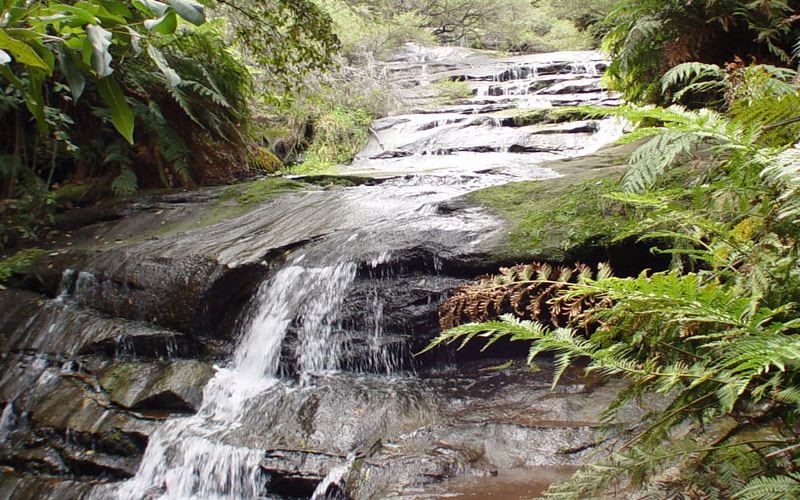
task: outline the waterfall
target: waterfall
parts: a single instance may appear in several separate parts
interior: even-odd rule
[[[436,308],[461,278],[460,263],[471,269],[494,262],[483,248],[498,248],[503,227],[491,212],[461,203],[458,197],[480,188],[515,181],[545,179],[560,176],[542,161],[589,153],[618,136],[623,124],[608,119],[588,123],[515,126],[516,108],[551,108],[585,100],[606,104],[610,94],[566,72],[571,60],[526,56],[497,61],[480,58],[464,61],[465,76],[479,99],[380,119],[373,128],[367,151],[341,173],[367,173],[374,180],[363,184],[282,194],[244,215],[159,241],[130,242],[104,251],[104,257],[64,272],[53,301],[44,300],[13,332],[20,347],[6,353],[0,380],[0,448],[9,449],[43,427],[65,437],[70,453],[92,449],[80,461],[81,473],[72,477],[71,461],[56,470],[78,487],[96,499],[224,500],[265,498],[292,492],[299,483],[306,497],[333,498],[344,490],[354,498],[374,498],[388,491],[407,493],[420,487],[420,498],[432,498],[430,477],[504,467],[487,461],[469,462],[471,446],[441,448],[456,437],[471,440],[494,439],[495,449],[513,456],[520,451],[503,433],[464,432],[485,419],[488,405],[475,404],[478,392],[490,403],[525,414],[529,401],[510,401],[504,390],[484,390],[475,385],[484,372],[441,372],[411,356],[435,329]],[[133,271],[120,264],[140,250],[145,262],[194,256],[222,271],[197,282],[203,295],[196,325],[214,324],[214,331],[190,343],[197,327],[172,326],[172,319],[149,315],[163,306],[135,302],[151,285],[128,277]],[[155,397],[132,404],[106,380],[128,364],[152,379],[154,392],[188,389],[190,416]],[[80,388],[113,403],[77,400],[60,415],[45,392],[97,379],[99,386]],[[273,264],[266,280],[255,289],[248,273],[258,257],[280,248],[294,248],[284,262]],[[229,335],[231,318],[245,292],[253,296],[235,331],[233,353],[218,348],[214,335]],[[456,68],[422,60],[408,65],[423,82],[452,76]],[[567,438],[549,439],[557,444],[536,455],[525,449],[525,464],[537,464],[554,449],[575,448]],[[572,70],[595,77],[595,55],[587,54],[572,65]],[[117,431],[131,444],[118,456],[117,446],[100,442]],[[188,361],[204,370],[201,379],[173,371]],[[530,443],[547,442],[533,429],[512,429]],[[130,464],[139,459],[135,476],[123,481],[115,479],[130,474]],[[35,460],[19,474],[39,473]],[[61,419],[51,430],[53,419],[37,417],[54,413]],[[154,299],[170,293],[153,286]],[[208,356],[224,356],[212,369]],[[33,450],[52,452],[48,441]],[[142,456],[139,444],[146,434],[148,444]],[[520,377],[507,384],[527,387]],[[575,81],[586,86],[568,94]],[[236,297],[221,297],[231,286]],[[204,318],[218,303],[225,307]]]
[[[266,483],[258,468],[261,453],[252,449],[224,443],[230,430],[239,427],[243,415],[252,399],[270,390],[279,391],[286,389],[278,384],[277,374],[282,343],[291,326],[298,324],[300,380],[306,383],[313,374],[338,367],[339,346],[332,337],[337,316],[346,290],[355,277],[357,265],[347,262],[321,267],[306,267],[301,264],[305,257],[301,255],[291,260],[262,285],[257,294],[254,307],[230,366],[220,369],[204,388],[202,405],[195,416],[167,421],[151,437],[136,475],[114,491],[98,488],[93,495],[95,499],[114,497],[119,499],[158,498],[164,500],[199,498],[218,500],[259,498]]]
[[[13,406],[12,402],[8,402],[0,415],[0,442],[6,441],[8,435],[13,429],[15,425],[15,418]]]
[[[352,453],[348,455],[344,464],[333,468],[317,486],[314,491],[310,500],[328,500],[332,498],[347,498],[342,495],[336,494],[342,490],[341,484],[345,477],[352,467],[356,459],[356,455]]]

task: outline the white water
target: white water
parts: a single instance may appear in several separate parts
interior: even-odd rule
[[[355,462],[356,456],[353,452],[347,458],[344,464],[333,468],[331,470],[322,481],[318,484],[313,493],[310,500],[326,500],[328,497],[327,493],[331,485],[339,485],[342,481]]]
[[[14,428],[16,419],[14,413],[13,405],[12,402],[8,402],[3,411],[0,415],[0,442],[5,442],[10,431]]]
[[[303,353],[300,357],[301,378],[336,367],[337,344],[330,337],[346,289],[355,277],[356,265],[346,262],[324,267],[304,267],[300,255],[278,271],[261,286],[255,301],[258,305],[248,323],[230,366],[219,369],[204,389],[202,405],[197,414],[186,418],[169,420],[152,436],[136,475],[114,491],[103,488],[96,490],[93,499],[112,498],[121,499],[156,498],[164,500],[179,500],[197,498],[216,500],[257,499],[265,486],[258,468],[261,452],[224,443],[227,434],[238,427],[242,415],[251,399],[276,387],[281,346],[292,321],[302,317],[298,333]]]

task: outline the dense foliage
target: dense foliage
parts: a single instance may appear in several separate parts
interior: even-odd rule
[[[462,45],[477,48],[518,51],[580,50],[590,48],[595,42],[592,36],[581,32],[578,26],[587,28],[595,23],[614,0],[603,0],[590,4],[568,0],[422,0],[326,0],[324,3],[337,19],[346,20],[340,34],[345,44],[367,47],[377,54],[382,54],[407,41]]]
[[[797,72],[788,67],[733,62],[726,66],[702,62],[682,64],[664,72],[625,53],[611,72],[626,68],[624,75],[654,91],[672,89],[675,100],[690,93],[708,98],[715,108],[657,107],[624,107],[616,111],[638,126],[625,140],[649,139],[631,156],[629,169],[611,198],[638,213],[636,223],[623,235],[672,242],[665,251],[673,256],[672,269],[625,278],[611,276],[606,267],[597,273],[554,273],[538,264],[468,287],[442,312],[451,324],[498,312],[504,301],[535,304],[487,322],[453,326],[431,345],[480,339],[493,343],[502,338],[530,342],[529,363],[544,351],[556,355],[555,384],[567,365],[584,359],[590,372],[626,377],[632,384],[606,412],[609,423],[626,402],[657,393],[665,403],[646,415],[631,434],[609,444],[607,457],[579,471],[571,480],[551,487],[546,498],[573,499],[596,498],[616,487],[642,488],[641,498],[735,498],[758,499],[796,498],[800,492],[798,439],[795,427],[800,406],[800,320],[797,313],[800,296],[800,155],[797,111],[800,100]],[[752,41],[752,54],[763,48],[777,61],[792,56],[781,49],[781,36],[793,30],[793,21]],[[659,32],[639,32],[636,47],[667,49]],[[754,14],[768,2],[752,2],[734,12],[747,18],[747,28],[759,33]],[[690,180],[678,188],[665,182],[672,168],[689,166]],[[638,11],[647,2],[631,1],[621,3],[614,16]],[[686,15],[711,7],[712,2],[685,5]],[[771,11],[782,18],[791,17],[788,7]],[[678,3],[659,2],[662,7],[682,11]],[[540,321],[555,317],[560,321],[548,326]],[[675,16],[662,10],[661,23]]]
[[[1,4],[0,23],[0,122],[9,133],[0,138],[0,212],[3,217],[0,246],[17,238],[34,236],[46,224],[55,203],[50,188],[67,183],[79,185],[95,180],[77,200],[89,202],[105,193],[126,194],[140,187],[186,185],[230,180],[252,169],[275,168],[277,160],[258,143],[250,112],[257,94],[281,96],[306,73],[328,67],[339,42],[331,30],[330,18],[310,2],[207,2],[206,6],[187,0],[154,1],[96,0],[73,2],[8,0]],[[206,11],[227,16],[207,21]]]
[[[792,54],[800,34],[797,11],[800,4],[793,0],[702,0],[691,2],[680,0],[625,0],[618,3],[604,22],[609,30],[603,41],[603,49],[612,56],[613,61],[606,75],[610,83],[632,101],[663,102],[658,79],[669,69],[683,62],[698,62],[720,65],[742,62],[746,63],[791,64]]]

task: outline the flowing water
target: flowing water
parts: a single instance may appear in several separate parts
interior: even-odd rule
[[[544,179],[559,175],[539,165],[542,161],[589,153],[620,135],[621,124],[606,120],[537,127],[504,126],[504,116],[487,112],[580,103],[614,103],[614,98],[599,87],[599,74],[605,63],[594,53],[569,53],[498,60],[455,60],[448,66],[436,54],[420,52],[419,60],[395,61],[391,67],[409,81],[426,82],[440,78],[466,78],[475,96],[452,105],[388,117],[374,122],[370,143],[352,164],[341,172],[385,178],[380,184],[291,194],[289,212],[243,236],[257,241],[278,240],[294,230],[290,225],[319,226],[321,233],[274,267],[253,298],[246,316],[239,320],[239,332],[230,363],[217,365],[202,393],[202,401],[194,414],[165,420],[151,435],[134,477],[93,487],[92,499],[165,499],[336,498],[357,465],[376,485],[354,489],[359,497],[454,498],[459,488],[392,491],[393,460],[421,470],[431,442],[446,459],[430,477],[456,476],[473,443],[455,445],[453,440],[474,434],[482,459],[514,470],[515,440],[531,441],[531,436],[506,425],[501,417],[481,422],[481,430],[448,412],[495,413],[495,408],[482,407],[477,391],[498,392],[475,381],[462,383],[457,375],[435,373],[422,378],[405,369],[396,344],[385,328],[392,311],[378,287],[357,288],[363,276],[391,283],[406,271],[401,257],[408,248],[427,248],[422,265],[432,270],[432,278],[419,279],[406,286],[424,289],[442,267],[438,252],[457,246],[461,252],[476,251],[497,226],[496,218],[479,209],[452,214],[440,210],[441,203],[482,187],[514,181]],[[57,301],[78,300],[98,286],[90,272],[70,273]],[[0,414],[0,442],[16,420],[11,400]],[[543,430],[537,445],[582,433],[568,425],[553,434]],[[347,313],[355,296],[365,303],[363,317],[357,320]],[[451,408],[441,408],[436,393],[462,387],[446,398]],[[523,466],[548,466],[550,457],[529,459]],[[294,472],[284,472],[295,455],[303,454]],[[494,429],[494,440],[481,441],[487,425]],[[239,255],[228,258],[231,263],[247,259]]]

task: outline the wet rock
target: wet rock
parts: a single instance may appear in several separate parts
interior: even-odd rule
[[[19,475],[11,471],[4,471],[0,468],[0,498],[12,500],[57,499],[83,500],[88,498],[91,490],[95,485],[90,482],[84,482],[65,479],[57,480],[45,477],[34,477]]]
[[[111,356],[138,356],[153,357],[192,356],[197,350],[196,344],[184,335],[176,332],[154,328],[135,322],[104,317],[91,310],[83,309],[66,300],[54,300],[29,292],[10,289],[0,291],[0,305],[6,313],[0,319],[0,338],[4,353],[25,351],[46,354],[63,362],[75,355],[101,353]]]
[[[283,496],[293,498],[310,498],[317,487],[333,469],[345,463],[347,457],[306,450],[290,450],[275,449],[266,451],[264,459],[260,463],[260,469],[271,477],[267,485],[270,492]]]
[[[110,396],[111,401],[124,407],[137,410],[160,410],[174,412],[195,412],[202,400],[202,389],[213,374],[213,370],[206,363],[190,360],[167,363],[148,364],[142,363],[121,363],[112,365],[97,377],[100,385]]]
[[[345,492],[353,498],[390,498],[409,491],[433,491],[438,481],[453,477],[492,475],[498,471],[545,466],[575,465],[583,462],[603,439],[596,408],[612,402],[624,383],[583,378],[579,369],[572,369],[566,373],[556,392],[550,392],[549,363],[544,359],[541,372],[532,374],[521,365],[502,371],[485,371],[491,361],[482,361],[443,371],[421,372],[418,378],[404,377],[389,380],[371,376],[356,377],[339,375],[315,379],[313,390],[276,390],[272,395],[259,397],[243,422],[241,442],[254,446],[258,441],[247,428],[251,425],[270,425],[273,433],[263,445],[267,450],[260,467],[271,476],[270,492],[302,491],[305,496],[335,470],[344,466],[354,479],[336,482],[347,485]],[[632,407],[628,416],[635,421],[645,410]],[[339,430],[334,436],[323,431],[333,425]],[[268,442],[281,444],[270,448]]]

